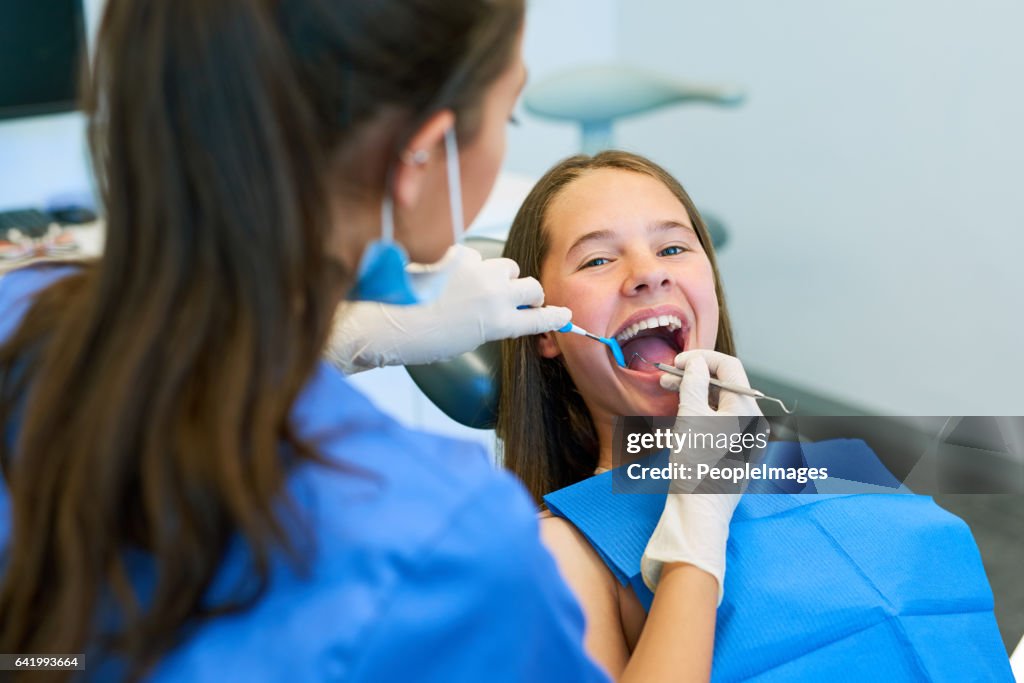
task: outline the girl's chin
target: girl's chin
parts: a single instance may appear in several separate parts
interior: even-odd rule
[[[665,416],[675,416],[678,410],[678,395],[674,392],[666,391],[656,384],[657,395],[649,392],[630,392],[628,403],[629,412],[623,412],[622,415]]]
[[[627,398],[629,412],[621,413],[627,415],[670,416],[677,414],[678,408],[678,393],[663,389],[660,384],[660,378],[663,373],[659,371],[649,372],[639,372],[627,369],[617,368],[621,382]]]

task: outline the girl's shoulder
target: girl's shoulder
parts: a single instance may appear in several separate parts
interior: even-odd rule
[[[624,667],[641,631],[645,614],[630,590],[619,585],[614,576],[583,534],[570,522],[545,511],[538,516],[542,542],[553,556],[562,576],[573,590],[582,607],[586,617],[585,643],[588,653],[614,677]],[[629,608],[632,601],[640,611]]]
[[[581,601],[585,601],[585,597],[616,599],[616,581],[611,572],[583,534],[570,522],[563,518],[552,515],[549,511],[543,511],[539,516],[539,528],[542,542],[555,559],[561,573],[577,594]]]

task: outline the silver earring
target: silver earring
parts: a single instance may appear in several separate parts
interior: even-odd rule
[[[421,149],[422,150],[411,151],[407,151],[401,156],[404,163],[416,166],[424,165],[429,159],[430,155],[429,151]]]

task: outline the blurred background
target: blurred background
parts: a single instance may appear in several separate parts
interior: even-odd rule
[[[1024,317],[1018,314],[1024,284],[1020,262],[1024,247],[1024,89],[1019,87],[1024,69],[1024,4],[1010,0],[823,3],[808,0],[696,2],[676,0],[531,0],[524,48],[532,88],[573,67],[614,64],[638,68],[667,78],[735,88],[745,94],[741,105],[725,108],[694,103],[665,107],[615,124],[615,145],[652,157],[679,178],[697,203],[719,218],[728,235],[719,257],[742,360],[765,391],[801,397],[804,410],[842,414],[937,415],[1024,415]],[[0,211],[91,201],[92,189],[79,113],[0,119]],[[948,496],[939,501],[968,519],[978,537],[997,596],[997,613],[1009,649],[1024,631],[1024,588],[1017,577],[1024,560],[1024,506],[1018,496]],[[578,125],[544,119],[524,110],[511,129],[502,189],[473,231],[499,236],[529,183],[557,161],[581,149]],[[461,426],[436,409],[400,367],[364,373],[354,379],[381,406],[409,425],[460,434],[494,450],[494,433]],[[91,38],[102,10],[102,0],[85,0],[84,28]]]
[[[1024,287],[1019,255],[1024,251],[1024,202],[1018,201],[1024,170],[1024,91],[1017,84],[1024,73],[1023,4],[1014,1],[817,3],[795,0],[767,5],[750,1],[708,3],[650,0],[532,0],[526,34],[526,57],[532,86],[574,66],[620,63],[676,79],[736,87],[746,97],[733,109],[693,104],[666,107],[616,124],[615,144],[652,157],[679,177],[700,206],[720,218],[729,236],[719,255],[742,358],[751,369],[869,412],[915,415],[1024,415],[1024,318],[1016,314]],[[91,194],[81,115],[68,114],[0,120],[0,210],[53,204],[56,200]],[[581,148],[577,125],[545,120],[524,111],[510,131],[506,170],[527,181]],[[402,405],[404,418],[444,426],[428,409]],[[85,0],[85,17],[90,37],[102,10],[102,0]],[[396,401],[389,377],[364,377]]]

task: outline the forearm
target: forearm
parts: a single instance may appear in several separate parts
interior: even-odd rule
[[[652,606],[640,638],[625,670],[618,680],[622,683],[671,681],[675,682],[706,681],[710,679],[718,597],[718,582],[712,575],[692,565],[683,563],[671,563],[664,566]]]

